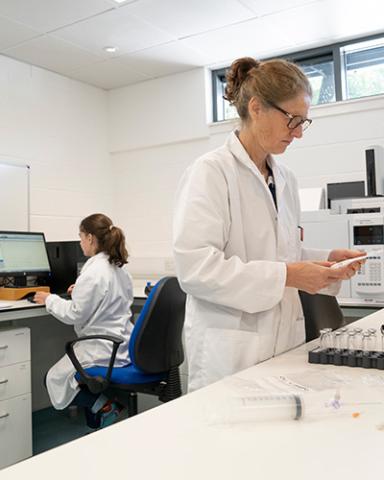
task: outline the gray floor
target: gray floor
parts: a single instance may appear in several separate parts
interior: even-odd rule
[[[86,426],[84,415],[81,408],[71,407],[62,411],[55,410],[52,407],[33,412],[32,418],[33,440],[33,456],[40,453],[76,439],[94,431]],[[147,395],[140,394],[138,400],[138,407],[139,413],[154,407],[160,404],[157,398]],[[127,413],[125,409],[120,416],[119,421],[127,418]]]
[[[58,411],[53,408],[47,408],[33,413],[32,419],[33,431],[33,454],[35,455],[75,439],[93,431],[86,426],[83,414],[80,410],[76,416],[72,416],[67,410],[63,411]]]
[[[33,456],[56,447],[86,435],[94,431],[86,426],[85,420],[81,407],[77,410],[72,408],[71,410],[58,411],[53,408],[47,408],[33,413],[32,419],[33,433]],[[127,414],[125,410],[119,419],[119,421],[127,418]]]

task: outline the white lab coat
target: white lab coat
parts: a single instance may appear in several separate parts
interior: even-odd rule
[[[90,258],[84,266],[75,284],[71,300],[66,300],[54,295],[47,296],[46,307],[48,312],[64,323],[74,326],[75,331],[78,337],[90,335],[115,335],[124,339],[117,352],[115,366],[122,366],[129,363],[128,348],[128,343],[133,326],[130,321],[131,313],[130,309],[133,299],[133,290],[131,277],[125,267],[120,268],[109,263],[107,254],[101,252]],[[62,409],[70,404],[79,391],[79,387],[75,377],[75,370],[68,356],[64,355],[49,371],[47,377],[47,388],[53,406],[57,409]],[[81,363],[85,368],[95,365],[102,366],[108,365],[112,349],[112,343],[100,340],[89,340],[75,345],[75,352]]]
[[[185,336],[189,370],[189,392],[297,346],[305,341],[304,319],[297,289],[285,287],[286,277],[286,262],[295,262],[306,259],[326,260],[329,250],[305,250],[300,245],[300,210],[297,183],[292,173],[270,157],[268,162],[273,171],[276,188],[278,212],[264,178],[250,158],[236,135],[233,131],[222,147],[199,158],[185,172],[177,191],[173,233],[176,270],[182,287],[187,294]]]

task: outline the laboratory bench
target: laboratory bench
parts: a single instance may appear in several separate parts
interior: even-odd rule
[[[66,480],[74,475],[79,478],[91,475],[94,480],[118,477],[125,474],[133,478],[180,479],[186,480],[209,479],[231,480],[238,478],[317,480],[345,477],[351,480],[359,480],[371,474],[376,475],[382,470],[382,447],[384,439],[384,372],[376,370],[308,364],[308,351],[317,345],[314,341],[151,410],[9,467],[0,472],[0,480],[18,480],[22,478],[50,478],[53,474],[56,480]],[[305,400],[299,421],[290,415],[269,415],[270,421],[263,421],[250,410],[241,421],[232,413],[233,400],[246,399],[245,405],[261,392],[265,395],[273,391],[283,396],[293,389]],[[379,311],[355,322],[361,328],[380,327],[384,321],[384,311]],[[341,408],[333,404],[337,398]]]
[[[44,377],[49,368],[63,356],[66,342],[76,338],[72,326],[64,324],[47,313],[45,307],[23,300],[8,303],[7,308],[0,308],[0,446],[0,467],[28,457],[32,455],[31,430],[31,419],[32,411],[41,410],[51,405],[44,384]],[[349,304],[342,304],[342,309],[348,323],[372,313],[379,307],[360,305],[353,306]],[[132,306],[133,322],[137,318],[146,300],[144,293],[144,285],[134,284],[134,302]],[[16,351],[17,356],[12,360],[6,359],[5,350],[8,356],[11,351]],[[23,332],[23,342],[12,345],[19,337]],[[2,435],[7,435],[8,441],[2,442]],[[18,418],[17,424],[9,420]],[[2,418],[2,415],[9,414],[12,409],[12,414]],[[12,334],[17,335],[12,339],[8,339]],[[22,438],[24,442],[19,442],[17,438]],[[15,377],[15,381],[7,380]],[[16,368],[16,372],[9,370]],[[289,358],[285,356],[280,358]]]

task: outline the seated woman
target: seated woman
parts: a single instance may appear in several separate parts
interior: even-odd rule
[[[128,254],[125,244],[125,238],[121,229],[113,225],[111,219],[102,214],[93,214],[82,220],[79,227],[80,244],[85,256],[91,257],[85,264],[75,284],[69,288],[72,300],[65,300],[56,295],[38,291],[33,299],[40,304],[45,304],[48,312],[65,324],[73,325],[77,336],[81,337],[91,335],[114,335],[124,339],[117,352],[115,366],[120,367],[129,363],[128,344],[133,325],[130,321],[131,315],[130,307],[133,301],[133,289],[130,275],[124,266],[127,262]],[[56,409],[63,409],[72,403],[85,407],[88,425],[94,428],[112,423],[121,409],[118,405],[109,403],[103,395],[99,396],[81,388],[75,378],[75,368],[66,354],[48,371],[46,382],[51,402]],[[80,343],[75,346],[75,352],[84,369],[94,365],[108,366],[112,349],[112,342],[95,339]]]

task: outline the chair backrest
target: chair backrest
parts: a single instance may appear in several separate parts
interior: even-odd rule
[[[173,367],[179,366],[184,361],[184,355],[182,343],[182,332],[184,321],[186,295],[181,289],[176,277],[164,277],[153,287],[135,324],[129,343],[129,353],[131,361],[136,367],[146,373],[159,373],[168,371]]]
[[[319,337],[320,329],[328,327],[334,329],[338,328],[344,324],[344,319],[343,314],[337,301],[336,297],[327,295],[318,294],[312,295],[302,291],[299,291],[299,293],[303,309],[305,321],[306,337],[307,342]]]

